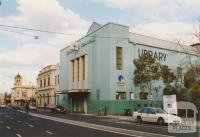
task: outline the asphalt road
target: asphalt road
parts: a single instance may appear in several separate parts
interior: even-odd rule
[[[59,114],[44,112],[36,112],[38,113],[50,116],[54,116],[63,118],[73,120],[96,124],[103,125],[120,128],[125,129],[134,130],[143,132],[159,134],[163,135],[179,137],[200,137],[200,133],[199,128],[195,129],[198,131],[195,133],[187,133],[173,134],[168,132],[168,127],[166,126],[161,126],[154,123],[138,123],[131,121],[127,121],[114,119],[102,117],[96,117],[88,115],[82,115],[66,114],[68,115]]]
[[[35,117],[13,110],[9,109],[10,110],[0,110],[0,137],[128,137],[124,135],[107,132],[97,130],[93,129],[76,126],[68,124],[61,123],[49,120],[39,118]]]
[[[134,132],[130,132],[128,135],[120,133],[126,133],[126,129],[129,131],[140,131],[141,133],[140,135],[145,137],[146,136],[153,137],[153,134],[160,135],[183,137],[199,137],[199,131],[195,133],[189,134],[171,134],[167,132],[167,126],[159,126],[155,124],[151,124],[147,123],[140,124],[128,121],[123,121],[114,119],[98,117],[81,115],[63,114],[55,114],[44,112],[37,113],[39,114],[51,116],[48,120],[39,116],[33,116],[22,113],[12,109],[0,110],[0,137],[52,137],[108,137],[121,137],[134,136],[138,136],[138,134],[134,134]],[[51,117],[55,117],[64,119],[69,120],[83,122],[79,124],[84,126],[78,126],[71,123],[67,121],[67,123],[58,122],[51,120],[50,121]],[[87,125],[86,127],[83,123],[89,123],[97,125],[97,128],[91,128]],[[110,129],[114,132],[109,132],[104,128],[111,127],[119,129],[119,131],[115,133],[116,129]],[[108,126],[106,127],[99,127],[98,125]],[[145,134],[147,133],[154,133],[152,134]],[[101,129],[103,130],[98,130]]]

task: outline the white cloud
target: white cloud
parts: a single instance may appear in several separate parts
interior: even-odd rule
[[[131,22],[138,22],[130,25],[133,26],[133,31],[139,33],[152,36],[159,38],[168,40],[173,41],[175,41],[175,39],[181,40],[183,44],[190,44],[196,42],[197,40],[193,37],[192,32],[194,32],[193,24],[195,24],[195,21],[192,21],[192,17],[197,19],[200,14],[199,5],[200,7],[200,0],[122,0],[124,1],[118,0],[93,0],[93,1],[102,3],[108,7],[109,7],[121,10],[127,10],[125,13],[129,12],[133,14],[133,19],[130,19]]]
[[[51,46],[40,44],[33,44],[29,43],[31,44],[26,44],[14,51],[9,51],[1,53],[0,54],[0,60],[1,66],[0,70],[1,78],[2,81],[0,85],[2,90],[5,90],[11,87],[12,87],[13,81],[14,76],[18,73],[19,73],[24,76],[25,81],[23,81],[27,83],[30,81],[34,83],[35,85],[36,81],[37,74],[39,70],[46,66],[50,64],[55,64],[59,62],[59,52],[60,48],[58,47]]]
[[[198,40],[191,34],[194,32],[194,28],[192,24],[188,23],[181,22],[175,21],[177,22],[153,22],[149,23],[141,24],[138,25],[133,28],[132,27],[132,32],[138,33],[151,36],[162,39],[167,40],[174,42],[175,42],[178,40],[180,40],[182,44],[184,44],[188,45],[192,44]]]
[[[17,0],[18,6],[17,8],[20,13],[18,16],[9,16],[4,18],[0,18],[1,23],[8,25],[12,25],[24,27],[28,27],[38,29],[53,31],[68,33],[76,33],[80,35],[84,35],[83,34],[88,27],[89,27],[90,23],[80,17],[80,16],[69,9],[64,9],[57,0],[36,0],[32,1],[22,0]],[[71,40],[71,36],[69,39]],[[67,41],[67,36],[66,39]]]
[[[164,7],[168,7],[170,9],[181,8],[185,8],[185,9],[193,7],[194,8],[198,9],[199,5],[200,5],[200,1],[198,0],[166,0],[123,0],[123,2],[120,0],[92,0],[94,1],[103,3],[108,6],[114,8],[124,9],[133,8],[133,7],[136,8],[153,7],[155,8],[153,9],[159,9]],[[159,6],[161,7],[156,7]]]
[[[122,10],[126,10],[129,9],[135,15],[139,14],[138,15],[138,17],[142,18],[142,17],[149,20],[173,20],[182,19],[184,15],[185,16],[186,16],[192,13],[193,15],[198,16],[199,16],[200,12],[199,10],[200,2],[199,0],[122,0],[93,0],[93,1],[102,3],[109,7]]]
[[[29,66],[36,65],[43,63],[54,63],[57,61],[58,61],[59,52],[59,48],[54,47],[46,45],[40,44],[27,44],[22,46],[18,49],[13,51],[4,52],[0,54],[0,59],[1,65],[5,66],[3,67],[18,66]]]
[[[14,34],[9,32],[5,33],[0,32],[2,36],[5,35],[13,38],[13,41],[20,39],[23,45],[12,45],[15,46],[15,50],[9,49],[11,51],[3,50],[0,54],[0,62],[1,66],[0,71],[1,80],[0,91],[5,90],[12,87],[13,82],[13,78],[17,73],[21,73],[24,77],[26,82],[31,81],[35,83],[38,71],[47,65],[51,64],[55,64],[59,62],[59,50],[67,45],[71,41],[75,40],[86,32],[90,24],[90,23],[82,18],[76,13],[69,9],[64,9],[58,0],[17,0],[17,9],[19,12],[19,14],[14,16],[9,16],[1,18],[0,19],[1,24],[11,25],[15,26],[32,28],[44,30],[60,32],[78,34],[76,35],[63,36],[59,35],[34,32],[25,30],[20,32],[25,33],[29,35],[39,35],[40,39],[34,42],[31,38],[27,37],[23,37],[20,35]],[[18,31],[16,28],[11,30]]]

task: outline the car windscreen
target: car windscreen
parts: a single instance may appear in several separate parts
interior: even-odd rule
[[[139,110],[138,113],[148,113],[148,108],[143,108]]]
[[[157,113],[162,113],[166,114],[168,113],[160,108],[154,108],[154,111]]]

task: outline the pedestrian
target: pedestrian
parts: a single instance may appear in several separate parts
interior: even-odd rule
[[[27,115],[29,112],[29,104],[30,103],[26,102],[25,108],[26,110]]]

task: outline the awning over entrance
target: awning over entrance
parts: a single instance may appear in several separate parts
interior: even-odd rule
[[[58,91],[57,90],[56,94],[64,94],[77,93],[90,93],[90,90],[92,89],[66,89],[68,90]]]
[[[91,89],[71,89],[67,90],[56,92],[56,94],[66,94],[70,95],[67,97],[69,97],[70,105],[71,112],[86,113],[87,115],[88,107],[88,96],[90,92]]]

